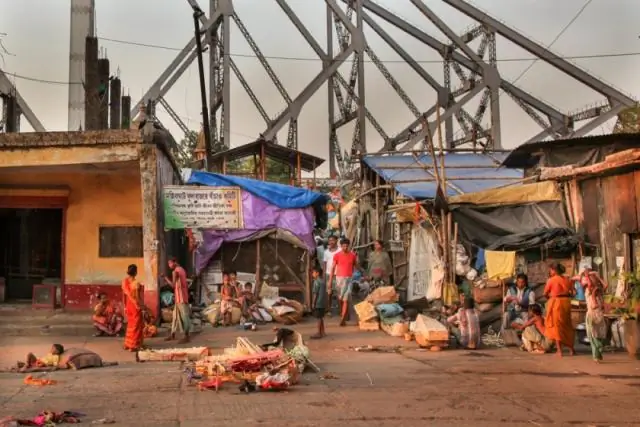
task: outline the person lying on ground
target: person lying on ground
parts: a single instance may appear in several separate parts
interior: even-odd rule
[[[64,347],[60,344],[53,344],[49,353],[42,357],[38,358],[32,353],[28,353],[24,362],[18,362],[17,366],[21,371],[25,371],[36,368],[51,368],[55,369],[59,366],[62,354],[64,353]]]
[[[530,353],[537,354],[543,354],[551,350],[554,344],[552,340],[547,339],[545,336],[545,321],[542,312],[542,307],[538,304],[529,305],[527,320],[523,323],[514,323],[513,328],[522,331],[522,344],[521,349]]]
[[[94,308],[94,313],[92,317],[93,324],[97,331],[94,336],[115,336],[119,335],[123,328],[123,317],[113,302],[107,297],[106,293],[102,292],[98,294],[98,302]]]
[[[324,337],[326,335],[324,321],[325,312],[327,307],[328,295],[326,284],[322,278],[323,273],[320,268],[314,268],[312,272],[313,284],[312,308],[314,316],[317,320],[317,333],[310,338],[317,339]]]
[[[464,306],[459,309],[457,313],[447,319],[447,323],[451,326],[451,330],[461,347],[468,349],[476,349],[480,347],[481,340],[479,319],[474,307],[474,300],[470,298],[464,299]]]

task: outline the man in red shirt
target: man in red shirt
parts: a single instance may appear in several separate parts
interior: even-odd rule
[[[171,331],[170,336],[165,340],[169,341],[175,339],[177,333],[183,333],[184,337],[179,343],[186,343],[190,341],[191,318],[191,309],[189,303],[188,287],[186,271],[180,266],[175,258],[171,258],[168,262],[169,267],[172,271],[172,280],[164,276],[165,281],[174,288],[174,295],[175,301]]]
[[[352,291],[352,277],[355,269],[357,269],[357,256],[349,247],[351,242],[347,239],[341,239],[341,250],[334,255],[333,262],[329,279],[329,283],[333,283],[333,278],[335,277],[336,288],[341,306],[341,321],[340,325],[345,327],[349,308],[348,304]],[[329,300],[331,300],[331,288],[329,288]]]

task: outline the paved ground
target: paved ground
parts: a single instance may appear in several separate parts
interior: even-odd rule
[[[117,426],[194,426],[198,425],[333,426],[348,421],[350,426],[472,426],[476,427],[563,426],[639,426],[640,362],[631,360],[624,354],[609,354],[604,364],[595,365],[586,354],[560,360],[551,355],[530,356],[511,349],[497,349],[472,352],[456,350],[438,352],[422,351],[400,339],[388,337],[379,332],[360,332],[354,327],[340,328],[330,325],[327,339],[310,343],[313,360],[324,370],[334,373],[338,379],[323,380],[313,373],[304,374],[302,383],[286,393],[241,394],[232,384],[218,392],[200,392],[186,384],[177,363],[134,363],[130,354],[120,350],[121,341],[101,338],[0,337],[0,365],[8,365],[29,351],[44,353],[54,340],[69,347],[84,346],[100,353],[106,359],[120,362],[120,366],[93,370],[58,372],[49,375],[61,383],[47,387],[25,386],[21,375],[0,373],[0,417],[9,415],[32,417],[42,409],[82,411],[88,423],[106,417],[114,419]],[[271,331],[246,332],[208,328],[193,342],[220,349],[230,345],[239,333],[256,342],[270,341]],[[352,351],[348,347],[368,344],[408,347],[402,354],[365,353]],[[297,328],[307,336],[312,330],[312,326],[307,324]],[[152,345],[161,345],[157,339]]]

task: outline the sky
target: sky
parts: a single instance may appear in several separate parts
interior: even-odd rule
[[[47,130],[67,130],[67,119],[70,1],[66,0],[1,0],[0,31],[7,52],[0,64]],[[192,11],[186,0],[96,0],[96,28],[103,54],[110,59],[112,71],[118,70],[123,86],[136,103],[193,34]],[[233,0],[236,11],[293,99],[321,69],[320,61],[274,0]],[[640,52],[640,3],[636,0],[593,0],[580,16],[553,45],[552,50],[562,56],[575,57]],[[474,4],[521,33],[545,46],[552,42],[585,4],[586,0],[475,0]],[[604,101],[603,97],[542,61],[538,61],[516,84],[565,113]],[[365,69],[367,106],[389,135],[394,135],[413,120],[413,116],[373,63],[367,61]],[[272,118],[287,106],[236,26],[231,24],[231,52],[239,68]],[[382,40],[368,27],[364,32],[368,43],[422,112],[435,103],[435,92]],[[617,57],[571,59],[574,63],[635,98],[640,97],[640,54]],[[323,86],[304,107],[299,119],[299,149],[323,158],[328,156],[327,88]],[[255,140],[265,129],[265,123],[236,79],[231,77],[231,146],[237,146]],[[190,128],[198,130],[200,126],[200,101],[197,66],[195,62],[164,97]],[[509,97],[500,96],[502,116],[503,148],[514,148],[541,130]],[[377,20],[386,31],[417,60],[424,61],[423,67],[439,81],[443,80],[439,54],[387,23]],[[323,0],[287,0],[290,6],[318,41],[325,47],[325,9]],[[512,82],[533,62],[512,60],[532,58],[530,54],[498,36],[497,53],[501,76]],[[374,0],[379,4],[438,39],[446,41],[445,36],[407,0]],[[458,34],[473,24],[470,19],[438,0],[423,0]],[[383,141],[372,127],[367,127],[367,150],[379,150]],[[158,106],[158,116],[179,140],[182,133],[169,116]],[[349,149],[353,124],[342,129],[339,135],[343,148]],[[113,40],[168,47],[162,49],[117,42]],[[597,129],[595,133],[609,133],[610,123]],[[281,141],[286,141],[286,125],[278,136]],[[340,69],[348,79],[350,63]],[[208,11],[206,0],[199,0],[203,10]],[[469,111],[473,115],[476,110],[472,101]],[[30,128],[23,119],[23,132]],[[326,162],[321,171],[327,173]]]

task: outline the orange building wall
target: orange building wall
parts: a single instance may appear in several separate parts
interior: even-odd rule
[[[141,267],[143,263],[142,258],[99,258],[99,225],[119,225],[140,226],[142,222],[142,208],[140,175],[138,170],[124,170],[120,172],[104,173],[81,172],[65,173],[0,173],[0,186],[37,187],[66,186],[70,189],[66,217],[65,238],[65,297],[63,302],[66,308],[89,308],[97,291],[106,291],[111,297],[121,298],[119,284],[124,276],[128,265],[134,263]],[[141,274],[145,270],[140,268]]]

